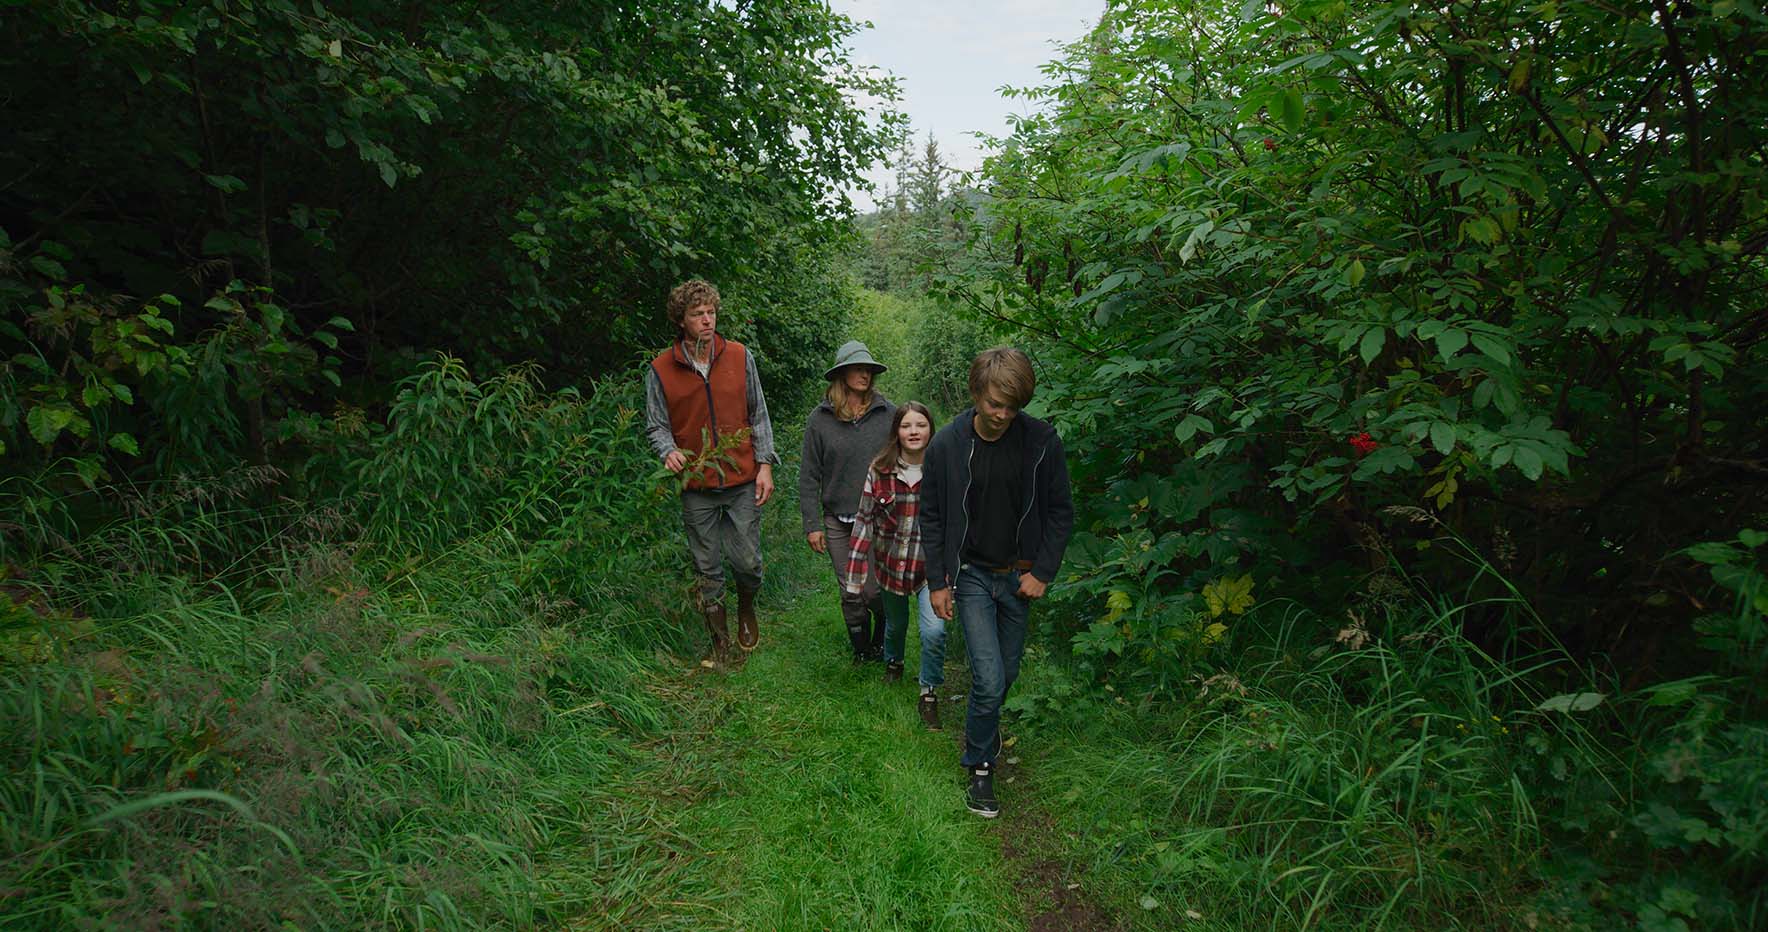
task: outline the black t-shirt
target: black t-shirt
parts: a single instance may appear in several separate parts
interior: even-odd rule
[[[1017,527],[1024,508],[1024,462],[1026,454],[1026,431],[1020,418],[1015,417],[1001,437],[991,443],[978,436],[971,462],[971,480],[966,499],[969,519],[962,555],[962,561],[992,567],[1006,567],[1020,558],[1017,552]]]

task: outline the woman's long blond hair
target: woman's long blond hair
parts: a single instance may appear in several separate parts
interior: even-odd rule
[[[917,401],[907,401],[898,406],[891,423],[889,438],[872,461],[871,469],[878,474],[896,471],[900,465],[902,450],[899,431],[900,426],[906,414],[911,412],[918,413],[927,419],[929,427],[929,444],[933,433],[937,427],[931,412],[927,406]]]
[[[868,410],[876,393],[875,384],[876,377],[874,373],[874,386],[863,396],[858,396],[849,390],[842,375],[841,370],[837,370],[826,392],[826,398],[831,404],[837,417],[843,420],[857,420]]]

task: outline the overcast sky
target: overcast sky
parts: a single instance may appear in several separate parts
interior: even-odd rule
[[[1104,0],[830,0],[836,10],[875,26],[851,39],[856,63],[881,67],[899,77],[903,99],[899,104],[912,120],[918,148],[931,130],[949,164],[964,170],[979,167],[982,154],[972,132],[1007,135],[1009,114],[1027,112],[1027,101],[1002,98],[997,91],[1001,86],[1028,87],[1044,83],[1039,67],[1057,56],[1056,43],[1080,39],[1103,12]],[[872,172],[874,182],[894,181],[894,170],[880,167]],[[870,199],[856,191],[855,206],[862,211],[871,209]]]

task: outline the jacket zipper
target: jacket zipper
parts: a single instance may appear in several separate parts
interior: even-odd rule
[[[714,400],[710,385],[710,377],[712,368],[719,354],[716,351],[716,343],[714,339],[708,350],[707,372],[702,377],[707,403],[710,426],[709,442],[713,443],[715,449],[719,436]],[[717,488],[722,491],[726,488],[721,472]],[[683,356],[688,356],[684,343]],[[691,368],[691,357],[689,360]]]
[[[1016,527],[1015,538],[1015,543],[1017,547],[1023,527],[1023,523],[1035,506],[1037,471],[1046,455],[1048,450],[1047,443],[1041,450],[1038,458],[1034,463],[1032,481],[1026,508],[1022,514]]]
[[[970,517],[968,513],[968,492],[973,480],[973,462],[976,440],[973,435],[966,460],[966,480],[961,500],[964,519],[964,530],[958,537],[960,556],[960,569],[961,567],[961,554],[967,534],[967,530]],[[955,575],[952,580],[954,587],[956,582]]]

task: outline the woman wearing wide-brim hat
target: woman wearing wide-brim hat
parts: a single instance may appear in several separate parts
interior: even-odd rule
[[[853,524],[869,463],[889,439],[895,406],[874,388],[875,378],[888,368],[874,359],[863,342],[849,341],[841,346],[824,377],[830,382],[823,401],[811,411],[804,432],[798,488],[803,527],[810,548],[829,557],[838,583],[846,567]],[[882,656],[885,621],[875,573],[865,590],[857,594],[841,593],[841,609],[856,664]]]

